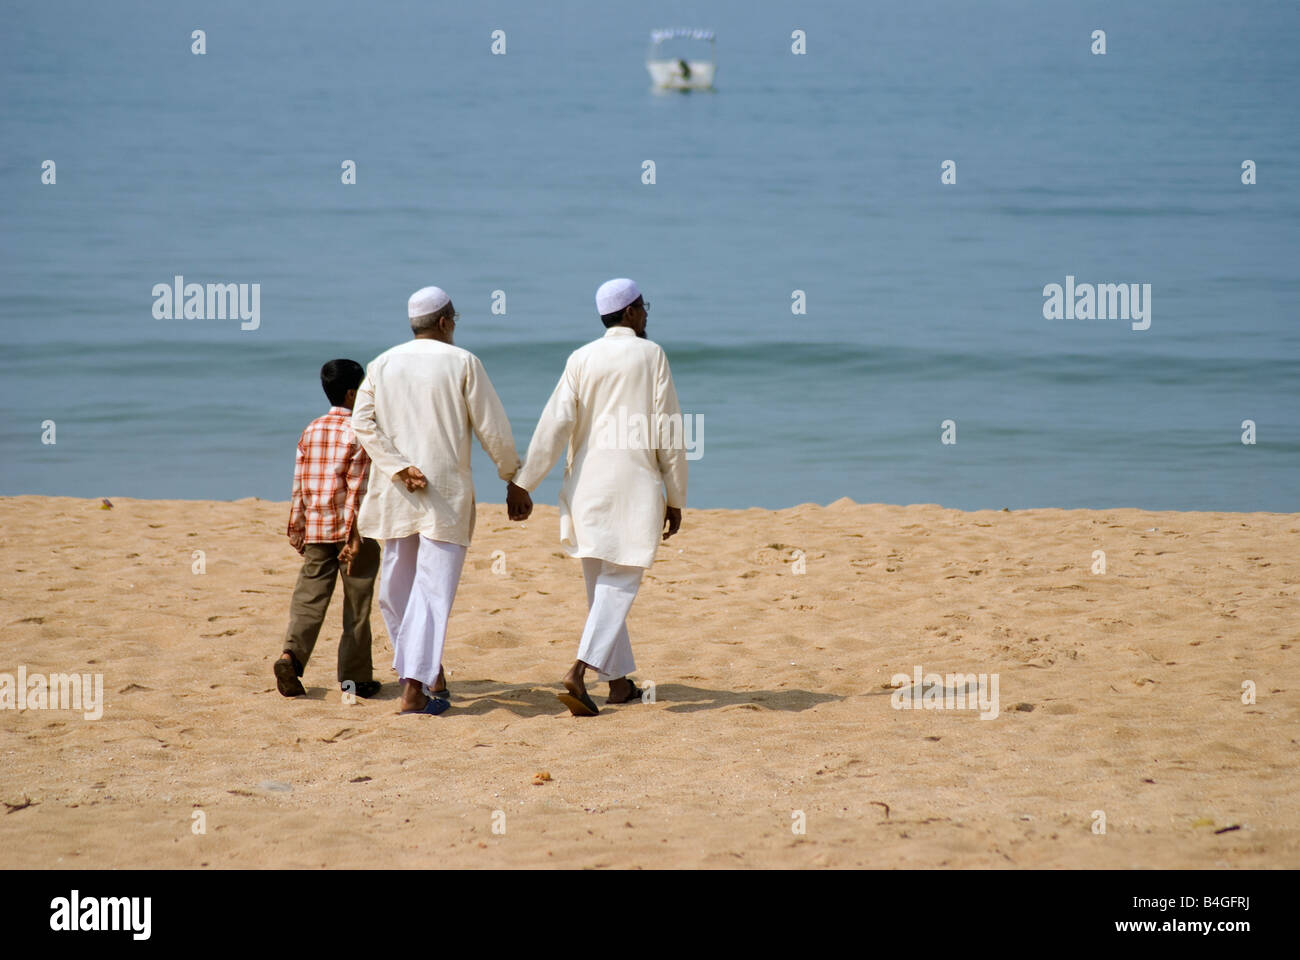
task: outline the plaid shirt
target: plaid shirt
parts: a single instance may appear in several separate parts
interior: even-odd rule
[[[333,543],[347,540],[353,527],[360,502],[365,493],[370,459],[358,442],[351,425],[352,410],[334,405],[327,414],[312,421],[303,432],[298,442],[288,535],[292,541],[297,533],[305,543]]]

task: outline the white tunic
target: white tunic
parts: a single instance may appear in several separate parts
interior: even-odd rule
[[[666,506],[681,508],[685,503],[688,473],[680,409],[667,358],[658,344],[637,337],[632,329],[618,325],[569,356],[563,374],[541,416],[515,484],[531,491],[537,487],[568,446],[566,471],[559,497],[561,543],[571,557],[595,557],[623,566],[651,567],[662,535]]]
[[[507,415],[479,359],[464,349],[432,339],[414,339],[384,352],[368,365],[365,378],[358,391],[352,419],[353,430],[372,462],[367,490],[356,521],[362,536],[378,539],[395,539],[418,533],[437,540],[468,546],[474,529],[475,507],[471,460],[471,434],[475,435],[498,468],[502,481],[513,478],[520,465]],[[393,476],[409,466],[416,466],[427,478],[426,488],[411,492]]]

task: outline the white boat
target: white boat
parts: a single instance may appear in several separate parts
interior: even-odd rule
[[[650,49],[645,62],[655,88],[669,90],[709,90],[713,88],[716,67],[715,56],[715,36],[711,30],[676,28],[652,31]],[[709,43],[707,48],[700,47],[703,42]],[[690,48],[677,50],[678,46]],[[675,43],[682,40],[688,43]]]

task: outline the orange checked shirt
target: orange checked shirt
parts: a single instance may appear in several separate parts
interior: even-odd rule
[[[354,434],[351,424],[352,410],[334,405],[328,413],[310,422],[298,441],[288,535],[291,541],[302,553],[300,543],[333,543],[347,540],[355,521],[357,510],[366,490],[370,460]]]

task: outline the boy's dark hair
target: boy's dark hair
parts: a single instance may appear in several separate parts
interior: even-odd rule
[[[365,376],[365,370],[356,362],[349,359],[336,359],[327,362],[322,366],[320,375],[322,387],[331,404],[335,406],[342,405],[348,391],[358,389]]]

